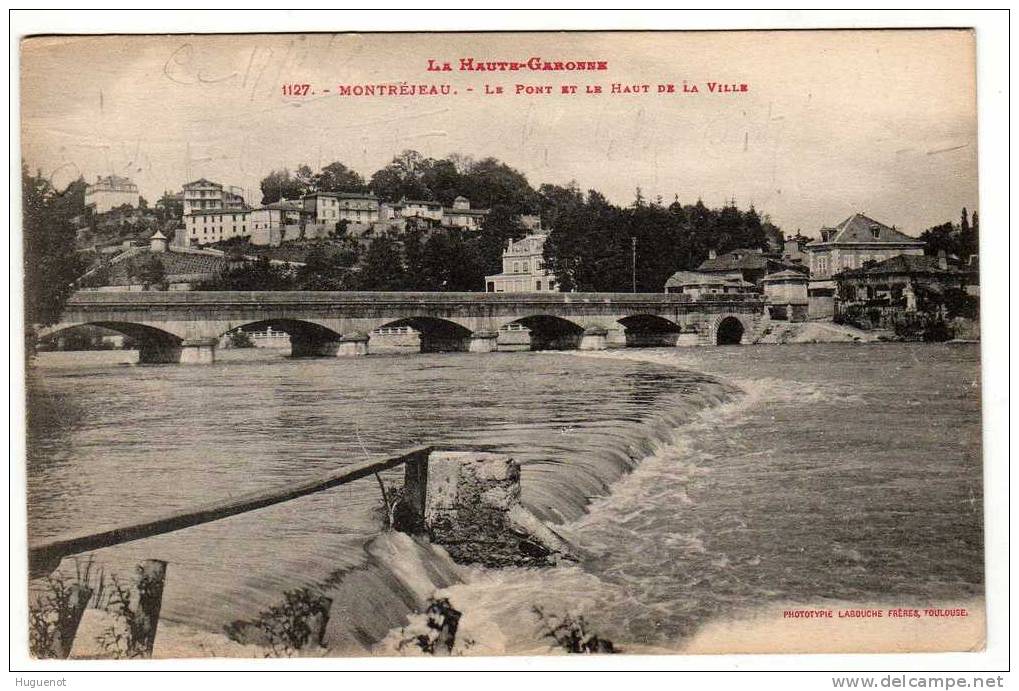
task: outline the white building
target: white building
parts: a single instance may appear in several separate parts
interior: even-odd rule
[[[215,209],[241,209],[246,206],[242,189],[238,187],[227,186],[202,178],[183,185],[183,202],[185,215],[200,211]]]
[[[543,256],[543,248],[548,235],[539,231],[516,241],[510,240],[503,254],[503,273],[486,277],[486,292],[557,292],[555,276],[547,271]]]
[[[335,223],[342,220],[354,223],[372,223],[379,220],[379,199],[372,194],[350,193],[317,192],[306,195],[302,198],[304,206],[304,212],[313,217],[315,223]]]
[[[479,209],[472,209],[469,200],[462,196],[458,196],[454,201],[452,208],[442,208],[442,225],[475,230],[480,228],[485,218],[489,214],[489,210]]]
[[[107,177],[98,177],[95,183],[86,186],[85,197],[85,206],[92,208],[93,212],[99,214],[108,212],[114,208],[126,204],[136,208],[139,206],[140,195],[137,186],[128,178],[111,175]]]
[[[284,238],[286,226],[298,225],[309,216],[304,208],[303,202],[282,200],[252,210],[249,217],[248,226],[250,233],[250,243],[256,245],[279,246]]]
[[[184,216],[185,228],[185,235],[189,245],[204,245],[229,239],[233,237],[248,237],[251,233],[250,226],[252,210],[248,209],[229,209],[219,208],[202,211],[195,211]]]

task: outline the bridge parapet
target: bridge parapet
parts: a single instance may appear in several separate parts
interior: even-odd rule
[[[688,345],[695,337],[699,344],[716,343],[715,332],[720,318],[734,314],[747,334],[764,314],[764,296],[747,294],[707,296],[697,301],[683,294],[601,293],[327,292],[246,291],[172,292],[111,292],[83,291],[71,296],[58,329],[88,323],[122,331],[141,343],[145,361],[210,362],[215,358],[207,343],[239,328],[270,326],[289,333],[293,355],[318,357],[367,353],[370,343],[343,337],[372,333],[390,326],[410,327],[420,335],[421,350],[469,350],[480,353],[498,349],[498,338],[485,337],[513,325],[524,325],[530,332],[532,348],[597,348],[626,345]]]

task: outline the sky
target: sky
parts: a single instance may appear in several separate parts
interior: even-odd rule
[[[271,169],[342,162],[367,177],[406,148],[435,158],[457,153],[478,158],[494,156],[524,173],[532,185],[577,183],[582,189],[597,189],[617,204],[631,204],[638,186],[645,198],[719,206],[733,198],[741,208],[752,204],[790,235],[799,229],[810,236],[858,211],[916,236],[929,226],[959,218],[961,208],[978,209],[974,39],[971,31],[835,31],[594,33],[358,34],[54,37],[26,38],[21,47],[22,159],[61,187],[75,178],[115,174],[132,178],[150,203],[191,179],[206,178],[247,189],[249,203],[260,203],[259,182]],[[605,61],[606,70],[471,72],[457,70],[464,56],[479,61]],[[450,95],[363,97],[339,95],[340,85],[449,85]],[[746,91],[710,93],[708,83],[746,84]],[[284,84],[309,84],[307,96],[285,96]],[[648,93],[611,93],[611,84],[648,88]],[[517,85],[552,88],[552,93],[515,94]],[[451,63],[452,72],[428,72],[428,60]],[[576,85],[577,93],[562,94],[563,85]]]

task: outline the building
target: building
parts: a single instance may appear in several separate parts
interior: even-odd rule
[[[372,194],[331,192],[315,192],[302,197],[305,213],[314,219],[315,224],[334,224],[340,221],[347,221],[353,223],[373,223],[380,220],[380,206],[379,199]]]
[[[126,204],[135,208],[139,207],[140,194],[137,186],[129,178],[111,175],[106,177],[98,177],[95,183],[86,186],[85,195],[85,206],[92,209],[94,213],[99,214],[106,213],[115,208]]]
[[[540,232],[530,234],[517,241],[510,240],[503,254],[503,273],[486,277],[486,292],[557,292],[555,276],[547,271],[543,255],[544,245],[548,235]]]
[[[237,209],[214,208],[185,214],[184,219],[185,226],[184,231],[188,246],[193,245],[205,245],[222,241],[235,237],[248,237],[251,232],[250,226],[252,210],[243,208]]]
[[[799,322],[806,320],[808,315],[808,288],[809,276],[801,271],[784,270],[765,276],[761,281],[768,308],[769,315],[771,319]]]
[[[809,267],[809,254],[806,249],[806,247],[812,239],[797,232],[795,236],[789,236],[784,240],[782,252],[782,260],[788,263]]]
[[[165,190],[163,196],[156,202],[154,206],[156,210],[162,213],[164,218],[179,218],[183,216],[184,200],[183,192],[177,193],[171,193]]]
[[[855,213],[834,227],[821,229],[821,237],[806,245],[809,257],[810,282],[808,286],[809,310],[811,318],[828,318],[833,316],[836,285],[833,279],[838,273],[863,267],[867,262],[882,262],[900,255],[915,256],[923,255],[924,243],[920,240],[870,218],[860,213]]]
[[[750,249],[742,248],[733,250],[717,256],[714,250],[709,251],[709,258],[699,265],[697,271],[703,273],[707,273],[739,278],[754,285],[760,285],[761,281],[766,275],[785,270],[799,271],[806,273],[807,269],[785,261],[776,255],[764,253],[761,249]]]
[[[835,276],[837,307],[843,309],[852,305],[862,305],[868,307],[892,307],[907,311],[930,310],[929,303],[942,304],[945,293],[953,290],[969,295],[967,288],[971,280],[970,270],[950,266],[943,253],[938,258],[920,255],[900,255],[856,269],[845,270]]]
[[[217,209],[242,209],[246,207],[242,189],[238,187],[225,187],[221,184],[202,178],[183,185],[183,212],[185,216],[196,212]]]
[[[462,196],[458,196],[454,201],[452,208],[442,207],[442,225],[473,230],[480,229],[485,218],[490,212],[486,209],[472,209],[469,200]]]
[[[698,300],[706,296],[739,294],[757,292],[754,285],[744,280],[736,274],[730,275],[689,271],[678,271],[669,278],[665,285],[665,293],[689,295],[693,300]]]
[[[310,215],[305,209],[304,203],[300,201],[292,201],[282,200],[252,210],[249,217],[250,241],[252,245],[270,246],[277,247],[282,243],[288,226],[298,226],[309,219]]]

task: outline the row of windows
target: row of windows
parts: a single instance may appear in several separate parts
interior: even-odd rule
[[[858,267],[863,267],[867,261],[881,261],[881,255],[860,255],[846,254],[841,257],[841,269],[854,269]],[[827,274],[829,270],[829,257],[825,256],[817,256],[815,263],[815,272],[822,275]],[[833,271],[839,268],[832,257],[832,262],[830,266]]]

